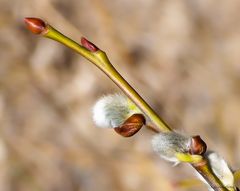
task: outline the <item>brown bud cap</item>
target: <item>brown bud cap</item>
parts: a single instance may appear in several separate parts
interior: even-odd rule
[[[41,34],[46,31],[46,23],[42,20],[38,18],[25,18],[24,21],[26,25],[26,26],[28,29],[29,30],[33,33],[36,34]]]
[[[205,153],[207,149],[207,145],[206,144],[201,138],[198,134],[197,136],[193,136],[191,139],[190,147],[189,152],[191,154],[201,155]]]
[[[81,39],[81,43],[83,47],[84,47],[88,50],[92,52],[95,52],[99,50],[99,48],[94,44],[86,39],[87,38],[82,37]]]
[[[145,117],[141,114],[134,114],[128,118],[123,124],[118,127],[114,128],[114,129],[116,132],[124,137],[128,137],[132,136],[138,132],[145,123]]]

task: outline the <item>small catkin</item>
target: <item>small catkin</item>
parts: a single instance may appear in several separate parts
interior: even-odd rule
[[[111,95],[104,96],[100,99],[99,99],[93,108],[93,119],[96,124],[98,127],[109,128],[114,128],[124,123],[125,120],[132,115],[136,113],[141,113],[141,112],[134,103],[133,103],[125,96],[121,94],[115,94]]]
[[[231,169],[230,168],[225,160],[217,153],[213,151],[208,151],[205,155],[205,156],[208,160],[210,166],[213,172],[219,179],[225,187],[230,188],[234,188],[234,176]],[[211,188],[202,176],[198,173],[197,174],[198,178],[204,182],[208,187],[208,189],[209,191],[213,191],[215,190]]]
[[[232,171],[229,167],[227,163],[218,153],[214,152],[210,152],[206,154],[210,165],[214,173],[221,181],[224,185],[224,186],[229,187],[233,187],[234,183],[234,177]]]
[[[176,163],[181,162],[176,158],[175,154],[178,153],[184,153],[188,151],[189,150],[190,138],[184,136],[175,132],[169,132],[167,133],[159,133],[159,134],[154,136],[152,140],[152,146],[154,151],[158,153],[160,157],[168,161]]]

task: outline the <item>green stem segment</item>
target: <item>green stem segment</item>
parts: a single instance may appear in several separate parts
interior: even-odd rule
[[[47,30],[42,35],[46,37],[52,39],[61,43],[76,51],[78,53],[83,56],[94,64],[104,72],[119,88],[123,90],[128,97],[149,117],[156,126],[163,132],[167,132],[171,131],[170,127],[168,126],[145,101],[129,84],[112,65],[106,55],[103,51],[99,50],[95,52],[92,52],[88,50],[71,39],[62,34],[58,31],[49,25],[47,25]]]

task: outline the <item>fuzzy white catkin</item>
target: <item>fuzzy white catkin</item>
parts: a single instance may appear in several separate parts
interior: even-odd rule
[[[218,153],[211,151],[210,151],[206,153],[206,156],[208,160],[210,165],[213,172],[219,179],[223,184],[225,187],[229,188],[233,188],[234,186],[234,176],[231,169],[229,167],[227,163]],[[197,173],[198,177],[204,182],[208,185],[208,187],[209,191],[214,191],[201,176],[201,175]]]
[[[109,128],[113,128],[117,127],[122,124],[123,124],[126,119],[135,113],[141,113],[141,111],[125,96],[121,94],[112,94],[114,95],[110,95],[104,96],[97,101],[93,108],[93,119],[96,124],[98,127]]]
[[[189,148],[190,142],[190,138],[184,136],[175,132],[170,132],[166,133],[160,133],[154,136],[152,140],[152,146],[154,151],[158,153],[160,157],[168,161],[173,162],[176,164],[180,162],[176,157],[175,154],[180,152],[181,153],[187,152]]]
[[[214,173],[223,183],[226,186],[233,186],[234,184],[234,178],[233,174],[225,160],[218,154],[214,152],[213,152],[209,154],[208,157],[210,165],[211,166]]]

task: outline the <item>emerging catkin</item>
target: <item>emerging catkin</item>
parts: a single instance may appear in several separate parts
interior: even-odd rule
[[[152,140],[152,146],[154,151],[158,153],[160,157],[168,161],[176,163],[176,164],[180,162],[177,158],[176,155],[176,153],[184,153],[188,152],[191,140],[189,137],[186,137],[178,133],[174,132],[170,132],[166,133],[160,133],[154,136]]]
[[[110,95],[104,96],[97,101],[93,108],[93,119],[94,121],[98,127],[109,128],[114,128],[119,126],[123,124],[128,118],[134,114],[141,113],[142,113],[134,103],[125,96],[121,94],[112,94],[114,95]]]
[[[213,151],[208,151],[205,155],[213,172],[218,178],[222,183],[224,186],[230,190],[237,190],[234,185],[234,175],[233,175],[232,171],[227,163],[223,158],[222,156],[221,156],[217,153]],[[208,183],[205,180],[198,172],[197,174],[198,178],[204,182],[208,187],[208,190],[210,191],[214,191],[214,189],[210,187]]]
[[[207,155],[206,155],[212,170],[214,173],[219,179],[223,184],[225,186],[229,188],[233,188],[234,184],[234,177],[232,171],[225,160],[224,160],[222,156],[215,152],[208,152]]]

